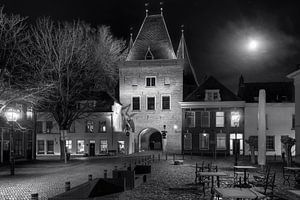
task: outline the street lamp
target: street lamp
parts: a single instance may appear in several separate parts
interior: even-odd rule
[[[5,111],[5,116],[8,122],[11,122],[10,139],[10,167],[11,175],[14,175],[15,169],[15,164],[14,151],[13,138],[14,128],[13,123],[17,121],[20,117],[21,115],[21,111],[17,109],[11,108],[10,108]]]
[[[240,114],[238,111],[233,111],[235,112],[231,112],[231,121],[232,125],[236,128],[235,133],[235,145],[234,143],[235,147],[235,164],[233,165],[237,166],[238,164],[238,154],[239,152],[237,140],[237,130],[238,132],[237,127],[239,126]]]

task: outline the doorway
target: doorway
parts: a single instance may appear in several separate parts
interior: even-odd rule
[[[243,153],[243,134],[239,133],[235,134],[236,133],[231,133],[230,136],[230,155],[235,155],[236,151],[238,151],[237,153],[238,155],[242,155]]]
[[[160,132],[155,132],[151,134],[149,140],[149,149],[152,150],[162,150],[162,136]]]
[[[89,156],[95,156],[95,141],[91,140],[90,142],[89,149]]]

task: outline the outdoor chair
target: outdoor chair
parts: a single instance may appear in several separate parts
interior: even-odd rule
[[[273,199],[274,197],[274,192],[275,182],[276,172],[269,172],[268,177],[267,175],[266,180],[263,186],[264,187],[253,187],[254,190],[262,194],[267,195],[265,196],[269,199]]]
[[[205,197],[205,190],[209,188],[211,181],[210,177],[208,176],[199,176],[199,172],[211,171],[211,168],[209,164],[207,165],[206,166],[203,160],[202,164],[196,163],[195,182],[195,184],[202,186],[202,190]]]
[[[270,164],[269,166],[268,164],[264,169],[256,172],[256,175],[253,175],[254,180],[250,182],[250,184],[256,187],[261,187],[265,185],[266,179],[269,175],[271,168]]]

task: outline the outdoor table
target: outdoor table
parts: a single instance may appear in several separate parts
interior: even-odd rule
[[[234,166],[234,169],[240,169],[244,170],[244,184],[247,185],[247,176],[246,173],[247,175],[247,170],[252,169],[256,169],[256,167],[252,166]]]
[[[285,169],[296,172],[299,171],[300,171],[300,167],[284,167],[284,169]]]
[[[219,177],[222,176],[228,176],[226,173],[222,172],[199,172],[198,175],[200,176],[204,176],[202,177],[207,176],[211,176],[212,178],[211,177],[212,183],[211,188],[211,192],[213,195],[214,181],[214,176],[217,176],[217,185],[219,188]]]
[[[240,199],[260,199],[265,197],[266,196],[262,194],[253,190],[250,188],[216,188],[214,189],[218,196],[225,198]]]

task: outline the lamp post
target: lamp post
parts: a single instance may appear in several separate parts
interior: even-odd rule
[[[236,112],[231,112],[231,119],[233,126],[234,124],[235,130],[235,144],[234,142],[235,148],[235,161],[234,165],[237,166],[238,164],[238,154],[239,152],[237,140],[237,130],[238,132],[237,127],[239,126],[240,114],[238,111],[234,111]]]
[[[5,111],[5,114],[7,121],[11,123],[10,138],[10,169],[11,175],[14,175],[15,173],[15,160],[13,139],[14,129],[13,123],[17,121],[20,117],[21,114],[20,110],[12,108],[10,108]]]

